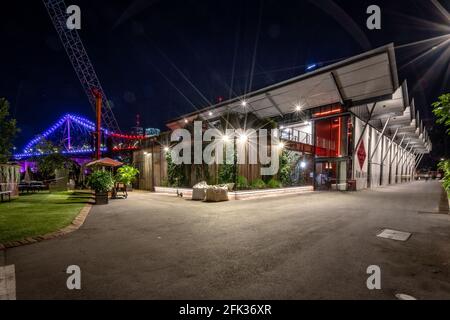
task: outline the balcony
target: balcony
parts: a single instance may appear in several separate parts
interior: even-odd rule
[[[300,143],[308,145],[312,145],[312,138],[311,134],[292,128],[286,128],[281,130],[281,139],[286,141]]]

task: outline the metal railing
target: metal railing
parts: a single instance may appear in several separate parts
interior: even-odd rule
[[[281,133],[281,139],[283,139],[289,141],[297,142],[305,144],[312,145],[312,139],[311,134],[291,128],[280,129]]]

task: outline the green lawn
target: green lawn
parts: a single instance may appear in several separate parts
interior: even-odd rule
[[[7,202],[0,203],[0,243],[25,239],[24,238],[42,235],[52,232],[65,227],[70,224],[77,215],[82,207],[90,200],[91,196],[89,193],[75,192],[58,192],[50,193],[45,191],[35,194],[28,194],[22,195],[17,199]]]

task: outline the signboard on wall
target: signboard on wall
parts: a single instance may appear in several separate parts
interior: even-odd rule
[[[366,153],[365,148],[364,141],[361,141],[360,145],[359,146],[357,151],[357,155],[360,166],[361,170],[362,169],[366,159]]]

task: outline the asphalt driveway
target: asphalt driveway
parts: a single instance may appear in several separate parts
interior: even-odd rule
[[[127,200],[114,200],[107,206],[95,206],[81,229],[64,237],[27,246],[9,249],[4,253],[3,264],[15,264],[18,299],[357,299],[395,299],[395,293],[407,293],[419,299],[450,299],[450,215],[425,213],[437,211],[442,190],[438,182],[416,182],[408,184],[354,193],[318,193],[222,203],[202,203],[173,197],[142,192],[132,192]],[[382,290],[369,291],[366,286],[366,268],[372,264],[381,267]],[[81,269],[82,290],[69,291],[66,287],[66,267],[77,264]],[[378,238],[376,234],[385,227],[413,233],[407,243]]]

